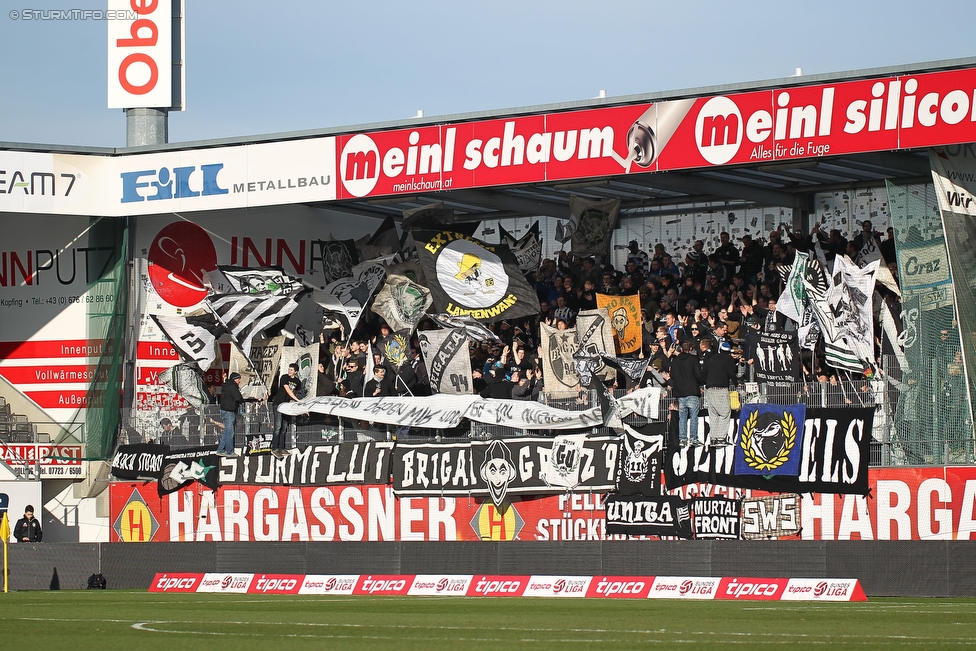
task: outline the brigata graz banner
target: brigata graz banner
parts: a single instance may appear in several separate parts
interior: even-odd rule
[[[550,438],[525,438],[451,444],[397,444],[393,459],[394,491],[399,496],[424,495],[488,496],[496,506],[502,506],[508,494],[540,494],[573,491],[606,491],[615,488],[620,443],[618,438],[572,435]]]
[[[797,476],[768,476],[753,474],[736,474],[734,464],[735,448],[742,443],[741,433],[735,432],[735,446],[679,448],[676,437],[670,436],[664,462],[666,487],[671,488],[697,482],[775,492],[809,493],[816,492],[866,495],[868,491],[868,468],[874,409],[870,408],[847,408],[843,409],[808,409],[805,416]]]

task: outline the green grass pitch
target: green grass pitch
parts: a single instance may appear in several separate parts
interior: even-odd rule
[[[873,599],[866,603],[700,602],[689,601],[496,598],[367,597],[164,594],[109,590],[0,593],[0,648],[27,648],[47,651],[89,649],[109,650],[166,649],[220,651],[315,649],[414,649],[428,651],[440,649],[635,649],[680,647],[697,648],[943,648],[976,647],[976,599]]]

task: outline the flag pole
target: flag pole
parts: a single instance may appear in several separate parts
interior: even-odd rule
[[[3,552],[3,592],[8,594],[8,541],[10,534],[9,520],[6,510],[0,519],[0,538],[2,538]]]

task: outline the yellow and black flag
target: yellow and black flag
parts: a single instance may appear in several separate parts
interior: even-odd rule
[[[642,343],[642,328],[639,295],[612,295],[596,294],[598,309],[606,309],[609,315],[614,338],[619,354],[625,354],[639,351]]]
[[[507,246],[488,244],[456,231],[447,229],[439,231],[417,231],[413,233],[419,255],[437,311],[456,316],[470,316],[479,321],[488,322],[517,318],[538,314],[540,310],[539,298],[519,270],[516,258]]]

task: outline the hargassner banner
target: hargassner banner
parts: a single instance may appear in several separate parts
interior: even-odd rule
[[[826,156],[976,142],[976,116],[973,99],[976,88],[976,68],[911,75],[878,77],[837,83],[794,86],[740,93],[602,108],[357,133],[274,143],[107,157],[92,180],[98,205],[83,211],[71,201],[57,201],[42,209],[30,205],[15,209],[24,211],[118,216],[368,197],[597,177],[764,162],[802,160]],[[36,197],[36,188],[12,187],[17,198]],[[0,211],[7,209],[9,185],[0,185]],[[11,170],[5,157],[13,152],[0,152],[0,170]]]

